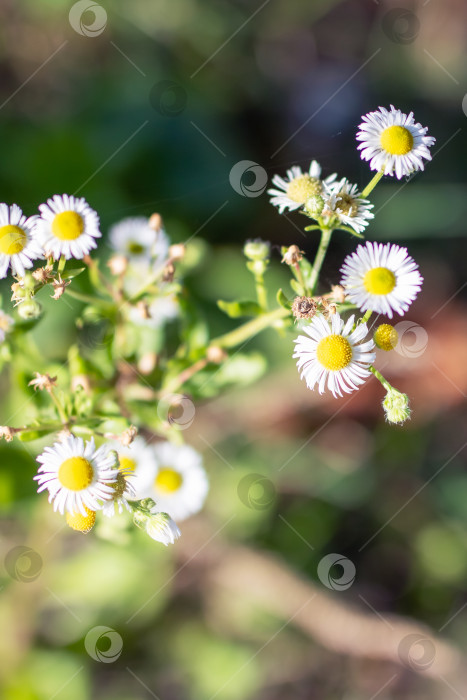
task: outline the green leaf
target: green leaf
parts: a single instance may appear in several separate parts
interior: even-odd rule
[[[62,279],[66,280],[70,280],[76,277],[86,270],[86,267],[81,267],[77,268],[66,270],[61,274]]]
[[[229,302],[221,300],[218,300],[217,304],[219,308],[231,318],[236,318],[244,316],[258,316],[263,313],[263,309],[254,301],[245,301]]]
[[[288,300],[281,288],[279,289],[276,296],[277,301],[281,306],[285,308],[290,309],[292,305],[292,302]]]
[[[294,292],[299,296],[305,296],[305,291],[302,286],[297,280],[291,278],[290,283],[290,284]]]
[[[31,430],[25,430],[17,434],[18,439],[22,442],[28,442],[39,439],[55,432],[57,430],[48,428],[44,429],[37,428],[37,429],[32,428]]]

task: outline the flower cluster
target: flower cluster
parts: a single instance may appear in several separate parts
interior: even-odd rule
[[[342,265],[340,283],[344,296],[340,304],[329,304],[325,297],[313,298],[319,271],[333,230],[338,228],[361,235],[373,217],[372,206],[367,197],[383,175],[407,176],[424,168],[423,159],[432,159],[429,150],[435,139],[426,135],[427,129],[414,121],[413,114],[407,115],[391,106],[390,110],[383,108],[364,116],[357,135],[362,158],[370,161],[370,167],[379,172],[362,192],[345,178],[338,180],[336,173],[321,181],[321,166],[313,160],[307,174],[295,166],[287,172],[287,180],[274,175],[273,182],[278,189],[270,189],[271,201],[280,211],[297,209],[317,222],[317,226],[309,226],[306,230],[320,229],[323,235],[313,268],[303,262],[302,252],[294,257],[286,250],[283,260],[297,272],[293,287],[300,295],[294,299],[292,310],[304,333],[295,340],[295,357],[301,374],[310,389],[318,388],[321,394],[327,388],[335,397],[357,390],[373,371],[388,392],[383,404],[387,419],[395,423],[403,423],[410,415],[407,396],[397,393],[373,366],[375,346],[387,351],[397,346],[397,331],[389,324],[380,324],[371,338],[367,323],[373,313],[382,314],[392,319],[395,314],[404,315],[420,290],[423,280],[415,262],[404,248],[394,244],[366,243],[347,256]],[[340,316],[339,309],[359,309],[365,315],[358,319],[352,314],[345,322]],[[394,399],[395,393],[405,397],[402,402]]]
[[[304,229],[322,234],[313,263],[297,245],[282,248],[282,261],[290,270],[291,299],[280,288],[275,295],[277,303],[272,309],[265,280],[273,255],[273,246],[257,238],[244,246],[247,268],[254,278],[255,300],[218,301],[219,308],[232,319],[247,317],[238,327],[212,339],[205,319],[183,285],[183,272],[198,263],[197,242],[171,244],[160,215],[127,218],[111,227],[107,238],[111,253],[104,267],[89,255],[102,237],[98,215],[83,198],[57,194],[39,207],[39,214],[27,218],[17,205],[0,204],[0,277],[13,273],[11,314],[0,309],[0,365],[16,364],[24,354],[29,373],[28,399],[35,413],[27,426],[0,426],[0,439],[51,442],[38,447],[37,491],[47,491],[54,510],[65,516],[70,527],[86,534],[99,522],[118,529],[119,516],[130,513],[134,524],[163,544],[173,543],[181,534],[177,524],[200,511],[210,489],[200,453],[182,441],[182,431],[193,422],[193,399],[213,396],[226,386],[255,380],[265,368],[263,358],[243,352],[247,340],[270,326],[282,335],[297,324],[300,329],[293,356],[308,387],[338,397],[358,390],[372,373],[387,391],[382,404],[388,422],[402,424],[411,416],[408,397],[393,387],[374,366],[377,348],[387,352],[398,348],[397,330],[387,321],[370,328],[372,314],[392,317],[405,314],[421,289],[422,279],[417,265],[403,246],[365,241],[346,257],[332,289],[318,294],[321,268],[334,230],[341,229],[360,238],[374,216],[369,196],[383,175],[401,177],[422,169],[434,140],[414,118],[392,107],[365,115],[357,135],[361,155],[377,173],[363,190],[335,173],[322,179],[322,168],[314,159],[305,173],[297,165],[289,169],[285,178],[274,175],[270,201],[281,211],[297,211],[315,222]],[[77,332],[63,365],[52,364],[35,351],[29,355],[25,337],[46,314],[38,297],[47,288],[54,303],[61,300],[72,309]]]

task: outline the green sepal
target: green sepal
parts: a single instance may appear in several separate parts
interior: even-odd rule
[[[277,301],[283,308],[290,309],[292,305],[292,302],[288,300],[282,289],[279,289],[277,293],[276,298]]]

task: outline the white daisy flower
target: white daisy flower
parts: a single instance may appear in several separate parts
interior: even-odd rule
[[[4,341],[7,333],[14,324],[14,319],[8,315],[2,310],[0,308],[0,343]]]
[[[308,336],[299,336],[295,341],[295,352],[293,357],[298,359],[297,366],[301,373],[301,378],[305,378],[308,387],[313,390],[318,385],[319,394],[323,393],[326,387],[333,393],[334,397],[343,396],[342,391],[349,393],[359,388],[370,374],[369,365],[375,360],[374,344],[373,340],[362,343],[368,332],[366,324],[361,322],[353,331],[354,319],[353,314],[345,323],[336,312],[327,322],[322,315],[315,316],[309,324],[301,328]]]
[[[176,521],[180,521],[199,511],[203,506],[209,487],[207,475],[202,465],[201,455],[191,447],[186,445],[176,445],[168,441],[151,445],[156,461],[156,467],[150,461],[139,464],[136,469],[134,485],[137,499],[152,498],[156,503],[157,509],[166,512]]]
[[[34,231],[34,223],[37,217],[26,217],[16,204],[9,206],[4,203],[0,203],[0,278],[6,277],[9,266],[15,276],[23,277],[26,269],[32,268],[33,260],[43,257],[43,253]]]
[[[84,198],[76,198],[71,195],[62,195],[56,195],[39,206],[41,216],[36,221],[35,230],[45,252],[53,256],[57,261],[63,254],[67,260],[71,258],[81,259],[93,249],[97,247],[96,238],[100,238],[102,235],[99,229],[99,216],[87,203]]]
[[[53,502],[54,508],[62,514],[66,511],[73,514],[80,512],[85,518],[90,510],[95,511],[102,508],[101,501],[108,501],[113,498],[115,492],[114,487],[117,481],[118,470],[115,466],[115,454],[110,451],[110,445],[106,444],[97,449],[93,437],[85,445],[81,438],[70,436],[62,442],[57,442],[51,447],[46,447],[43,453],[36,458],[41,465],[35,478],[39,484],[38,492],[48,489],[49,493],[49,502]]]
[[[152,259],[161,264],[164,264],[168,258],[170,241],[163,228],[156,230],[150,226],[148,218],[142,217],[132,217],[124,219],[116,224],[110,229],[109,236],[109,243],[114,250],[126,256],[132,261],[142,261]]]
[[[177,525],[167,513],[159,512],[147,518],[145,529],[148,535],[153,539],[160,542],[166,546],[175,542],[181,535],[181,533]]]
[[[435,138],[426,135],[428,128],[416,123],[412,111],[408,116],[391,105],[390,112],[383,107],[364,116],[356,137],[358,141],[362,142],[358,147],[361,152],[361,158],[370,161],[370,169],[378,171],[384,170],[385,175],[395,175],[399,179],[417,170],[424,170],[424,164],[423,159],[431,160],[431,155],[429,149],[435,142]]]
[[[322,168],[317,161],[313,160],[310,165],[308,173],[303,173],[300,167],[294,166],[287,171],[287,178],[285,179],[277,175],[273,175],[272,182],[278,189],[272,189],[268,190],[268,194],[273,195],[270,201],[274,206],[277,206],[281,214],[287,209],[292,211],[304,206],[308,199],[313,196],[322,194],[328,185],[334,181],[337,176],[335,173],[324,180],[320,180]]]
[[[393,310],[402,316],[408,309],[420,290],[423,279],[418,270],[418,266],[408,254],[406,248],[393,244],[381,244],[366,242],[366,245],[359,245],[356,251],[345,258],[344,263],[341,269],[342,279],[341,283],[345,290],[349,301],[355,304],[362,311],[370,310],[393,318]]]
[[[357,185],[351,184],[345,176],[339,181],[331,184],[328,188],[328,195],[322,215],[329,217],[335,216],[341,222],[351,227],[358,233],[362,233],[374,215],[370,210],[374,207],[368,200],[362,199],[361,195],[358,191]]]

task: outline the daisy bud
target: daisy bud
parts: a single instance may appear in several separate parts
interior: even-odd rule
[[[303,258],[304,252],[300,250],[297,245],[291,245],[285,252],[281,262],[285,263],[290,266],[298,264]]]
[[[149,227],[155,231],[158,231],[162,229],[162,218],[159,213],[155,213],[151,215],[151,216],[148,223]]]
[[[53,276],[53,267],[48,265],[37,269],[32,272],[32,277],[38,282],[42,284],[46,284]]]
[[[258,238],[254,240],[249,240],[245,243],[243,251],[245,256],[250,260],[254,262],[260,261],[263,262],[269,259],[270,253],[270,243],[262,240]]]
[[[12,295],[11,300],[15,302],[15,306],[23,302],[26,296],[26,292],[24,289],[22,282],[16,282],[11,285]]]
[[[42,312],[42,307],[38,302],[33,299],[27,299],[20,304],[18,309],[18,313],[20,317],[24,320],[32,320],[37,319],[41,316]]]
[[[117,439],[124,447],[128,447],[133,441],[138,433],[138,429],[132,425],[121,434]]]
[[[220,364],[227,359],[228,355],[221,347],[215,346],[211,346],[207,348],[206,355],[208,362],[215,364]]]
[[[296,297],[293,303],[292,307],[292,311],[295,318],[300,319],[310,319],[316,314],[317,306],[316,302],[310,297]]]
[[[312,218],[316,219],[319,218],[324,208],[325,204],[324,198],[320,194],[315,194],[308,199],[305,204],[304,209],[307,214]]]
[[[169,283],[173,281],[175,274],[175,267],[170,261],[164,268],[162,278],[164,282],[168,282]]]
[[[148,518],[146,522],[146,533],[153,539],[160,542],[166,546],[175,542],[181,535],[181,533],[177,525],[167,513],[158,513]]]
[[[169,247],[169,257],[174,261],[178,261],[182,260],[185,256],[186,252],[186,246],[183,244],[174,244]]]
[[[114,255],[108,260],[107,265],[110,270],[112,275],[119,276],[125,274],[128,266],[128,259],[123,255]]]
[[[67,286],[71,284],[71,280],[63,280],[59,274],[58,279],[53,281],[52,285],[54,290],[54,294],[50,296],[55,300],[58,300],[64,293]]]
[[[389,351],[394,349],[397,345],[398,341],[398,334],[396,330],[392,325],[388,324],[380,324],[376,330],[373,337],[375,343],[377,347],[385,351]]]
[[[143,301],[139,301],[136,306],[136,308],[138,312],[142,319],[146,320],[150,318],[151,318],[150,312],[149,311],[149,307],[147,303]]]
[[[69,526],[70,527],[75,530],[86,534],[90,532],[94,526],[96,519],[96,513],[85,506],[86,516],[83,516],[80,512],[74,513],[66,512],[66,521]]]
[[[407,395],[400,392],[397,389],[391,388],[387,393],[382,405],[384,409],[387,421],[396,424],[401,424],[410,419],[411,411],[409,407],[409,400]]]
[[[35,374],[35,378],[28,383],[28,386],[33,386],[35,391],[38,389],[43,390],[50,392],[55,385],[56,385],[57,377],[51,377],[48,373],[42,374],[36,371]]]

